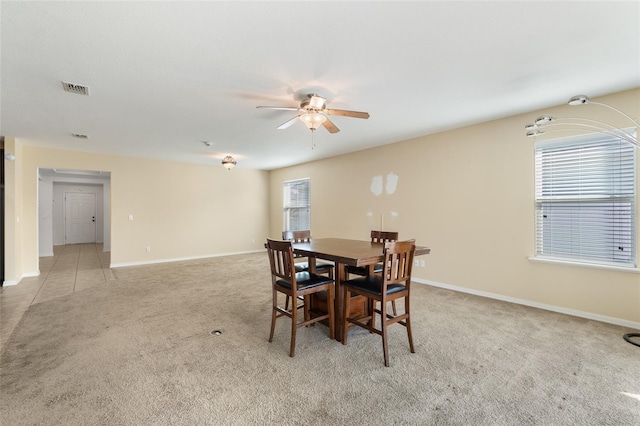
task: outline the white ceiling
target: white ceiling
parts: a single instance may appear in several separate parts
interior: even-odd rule
[[[85,151],[220,165],[220,159],[229,153],[238,160],[238,167],[269,169],[305,162],[560,104],[577,94],[597,96],[640,86],[640,1],[560,2],[314,2],[1,2],[1,135],[20,137],[26,144]],[[316,93],[328,99],[328,107],[370,112],[370,119],[330,117],[342,131],[332,135],[322,128],[315,132],[315,149],[311,148],[312,135],[301,122],[281,131],[275,128],[294,116],[296,112],[255,109],[259,105],[295,106],[306,93]],[[89,97],[62,91],[62,80],[90,86]],[[71,133],[89,134],[88,141],[71,137]]]

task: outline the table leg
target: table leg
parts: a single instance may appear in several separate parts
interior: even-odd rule
[[[335,338],[338,342],[342,340],[342,314],[343,294],[342,287],[341,283],[346,280],[346,267],[344,263],[335,262],[335,301],[334,306],[335,328]]]

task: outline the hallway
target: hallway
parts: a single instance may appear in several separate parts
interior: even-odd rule
[[[0,348],[4,345],[29,306],[46,301],[108,282],[115,279],[112,271],[109,267],[110,263],[110,252],[103,252],[103,244],[83,244],[60,246],[54,246],[54,257],[40,257],[40,276],[23,278],[18,285],[0,288]]]

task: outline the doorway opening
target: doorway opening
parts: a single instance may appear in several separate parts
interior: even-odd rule
[[[69,244],[96,243],[102,243],[104,252],[110,252],[111,243],[110,192],[110,172],[103,171],[39,168],[38,191],[38,247],[39,257],[46,257],[53,256],[54,246],[63,246]]]

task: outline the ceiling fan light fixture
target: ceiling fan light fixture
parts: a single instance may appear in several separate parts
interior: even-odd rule
[[[226,156],[222,161],[222,165],[228,170],[230,170],[234,168],[237,163],[235,159],[231,156]]]
[[[263,106],[257,106],[257,108],[261,108],[279,110],[288,110],[299,111],[299,114],[277,127],[279,130],[288,128],[299,119],[312,132],[316,130],[322,125],[329,133],[334,134],[341,130],[330,120],[329,116],[333,115],[338,116],[365,119],[369,119],[369,113],[360,111],[356,111],[337,109],[328,109],[326,103],[326,99],[316,94],[307,94],[297,107]]]
[[[326,117],[322,114],[315,112],[309,112],[300,116],[300,120],[304,123],[309,130],[313,131],[318,129],[320,125],[326,121]]]

